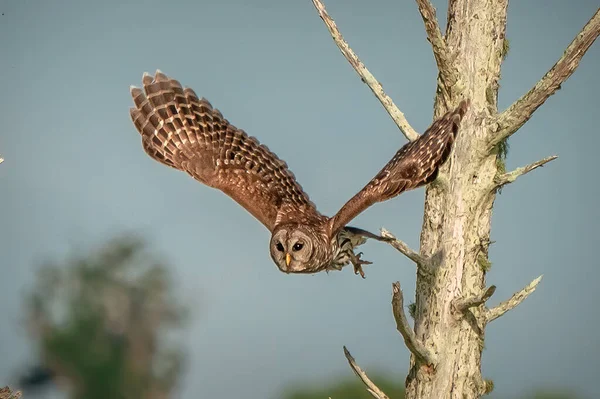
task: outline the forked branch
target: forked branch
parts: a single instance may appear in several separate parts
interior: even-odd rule
[[[487,323],[488,323],[498,318],[507,312],[513,309],[525,300],[529,295],[533,293],[543,277],[543,275],[534,280],[527,286],[518,292],[513,295],[510,299],[501,303],[497,306],[488,310],[486,315],[486,319]]]
[[[488,288],[480,294],[472,297],[458,299],[453,302],[453,305],[457,312],[462,313],[473,307],[479,306],[487,301],[494,293],[497,287],[493,285]]]
[[[497,188],[501,187],[507,184],[514,182],[517,178],[530,172],[537,168],[542,167],[547,163],[558,158],[557,156],[549,156],[531,164],[516,169],[510,172],[505,173],[500,175],[495,178],[494,183]]]
[[[393,286],[392,308],[398,331],[400,332],[404,339],[405,344],[409,350],[415,357],[416,362],[427,365],[431,365],[435,363],[434,355],[418,340],[414,332],[408,323],[404,309],[404,305],[403,294],[401,290],[399,281],[392,284]]]
[[[379,399],[389,399],[389,397],[378,387],[373,383],[362,369],[356,364],[355,360],[346,347],[344,345],[344,353],[348,361],[350,366],[355,373],[361,380],[365,385],[367,390],[374,398]]]
[[[403,114],[398,108],[393,101],[384,91],[382,86],[360,60],[344,39],[334,21],[330,16],[321,0],[313,0],[314,5],[329,31],[334,41],[344,56],[360,76],[363,82],[367,84],[407,139],[413,141],[420,136],[410,125]]]
[[[439,71],[443,89],[448,89],[455,84],[458,78],[458,72],[451,62],[450,55],[445,41],[442,35],[436,15],[435,9],[429,0],[416,0],[420,13],[424,22],[428,40],[431,43],[434,57]]]
[[[514,133],[531,118],[533,114],[548,98],[558,90],[561,86],[575,71],[586,52],[600,34],[600,8],[592,17],[566,49],[563,55],[535,86],[498,116],[497,123],[497,131],[490,143],[490,149]]]

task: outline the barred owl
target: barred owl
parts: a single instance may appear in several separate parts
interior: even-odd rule
[[[230,124],[205,98],[199,98],[191,88],[182,88],[179,82],[158,71],[153,77],[145,73],[142,80],[144,90],[131,86],[131,93],[135,106],[129,110],[133,123],[140,134],[143,148],[150,157],[163,164],[187,173],[200,182],[224,192],[248,211],[271,232],[270,255],[279,269],[286,273],[313,273],[325,270],[338,270],[352,262],[355,272],[364,276],[361,265],[371,263],[360,258],[361,253],[355,254],[353,250],[368,238],[384,240],[384,238],[364,230],[347,226],[350,221],[373,204],[393,198],[403,192],[425,185],[435,179],[439,168],[449,156],[462,118],[467,110],[468,102],[464,101],[456,108],[435,121],[418,139],[403,146],[375,177],[331,218],[319,213],[286,164],[256,139]]]

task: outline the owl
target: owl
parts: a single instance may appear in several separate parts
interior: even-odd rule
[[[338,270],[351,263],[356,274],[364,276],[362,265],[370,263],[353,251],[368,239],[385,240],[385,238],[347,224],[373,204],[390,199],[406,191],[425,185],[435,179],[439,168],[448,158],[458,132],[460,122],[468,107],[468,101],[462,101],[458,107],[439,118],[416,140],[405,144],[372,180],[354,196],[332,217],[323,216],[297,181],[285,162],[254,138],[231,124],[205,98],[199,98],[192,89],[182,87],[180,83],[157,70],[154,77],[145,73],[142,79],[143,89],[132,86],[130,90],[135,106],[130,109],[130,116],[137,130],[141,135],[142,147],[151,158],[165,165],[185,172],[201,183],[219,190],[233,199],[263,224],[271,233],[269,247],[271,259],[283,273],[314,273],[325,270]]]

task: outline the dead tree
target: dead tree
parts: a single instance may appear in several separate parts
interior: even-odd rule
[[[434,107],[434,119],[455,107],[462,99],[470,99],[471,105],[461,124],[461,130],[450,159],[441,170],[438,179],[426,189],[426,200],[419,253],[396,238],[391,244],[416,264],[417,274],[414,329],[410,328],[404,313],[402,292],[398,282],[393,285],[392,306],[398,329],[411,353],[410,370],[406,382],[406,397],[410,399],[423,398],[477,398],[491,390],[491,384],[481,377],[481,355],[483,347],[483,335],[487,324],[515,307],[531,294],[541,280],[541,276],[495,308],[489,309],[484,305],[494,292],[495,286],[486,287],[485,274],[489,264],[488,255],[492,210],[497,191],[506,184],[556,158],[551,156],[510,172],[504,171],[498,159],[502,157],[506,142],[561,85],[574,72],[582,58],[600,33],[600,9],[596,12],[567,48],[562,56],[534,87],[502,112],[498,111],[497,102],[501,65],[508,47],[505,35],[508,0],[449,0],[446,32],[443,36],[430,0],[416,0],[439,72]],[[312,1],[339,49],[379,100],[408,140],[413,140],[419,136],[378,82],[347,44],[321,0]],[[387,397],[356,364],[348,351],[344,348],[349,363],[374,397],[382,399]],[[381,231],[385,235],[394,238],[389,232]]]

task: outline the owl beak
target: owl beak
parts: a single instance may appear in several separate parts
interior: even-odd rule
[[[288,253],[286,253],[285,262],[286,262],[286,266],[290,267],[289,266],[290,264],[292,259],[290,254]]]

